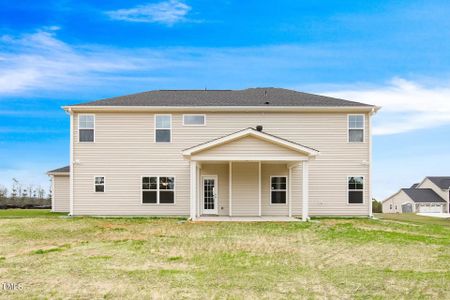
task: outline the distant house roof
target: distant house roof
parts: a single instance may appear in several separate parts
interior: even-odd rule
[[[419,184],[420,183],[414,183],[410,188],[412,189],[417,187]]]
[[[401,189],[415,202],[427,202],[431,203],[442,202],[447,202],[437,194],[431,189],[425,188],[427,189],[418,188],[420,189],[414,188],[409,188],[407,189]]]
[[[192,106],[196,107],[219,106],[241,106],[270,107],[284,106],[293,107],[369,107],[376,107],[372,105],[325,96],[306,93],[280,88],[249,88],[241,90],[157,90],[116,97],[73,105],[72,107],[81,106],[152,106],[163,107]]]
[[[47,174],[58,173],[70,173],[70,166],[67,166],[63,167],[49,171],[48,170]]]
[[[449,189],[450,187],[450,177],[448,176],[429,176],[425,178],[427,178],[431,181],[437,186],[442,189]]]

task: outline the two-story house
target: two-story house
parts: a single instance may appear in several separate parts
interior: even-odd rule
[[[420,183],[416,183],[408,188],[401,188],[398,192],[383,200],[382,205],[382,209],[383,213],[450,213],[450,176],[426,176]]]
[[[301,216],[304,221],[310,216],[371,216],[371,117],[379,108],[372,105],[278,88],[251,88],[243,90],[159,90],[62,107],[70,116],[70,166],[48,172],[53,178],[53,211],[67,211],[71,215],[133,215],[188,216],[193,220],[206,215],[229,216]]]

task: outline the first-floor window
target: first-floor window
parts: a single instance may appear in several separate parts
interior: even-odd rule
[[[275,176],[271,177],[271,204],[284,204],[286,203],[287,185],[287,177],[283,176]]]
[[[174,177],[164,177],[155,176],[153,177],[142,177],[142,202],[152,204],[173,204],[175,199],[175,194],[174,196],[175,188],[175,181]]]
[[[105,190],[105,177],[101,176],[96,176],[94,180],[95,188],[95,192],[104,192]]]
[[[359,204],[363,203],[364,180],[364,177],[360,176],[358,177],[348,177],[348,203],[353,204]]]

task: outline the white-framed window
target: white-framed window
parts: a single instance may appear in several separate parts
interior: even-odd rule
[[[184,114],[183,117],[183,126],[205,126],[206,124],[206,115],[204,114]]]
[[[142,176],[142,204],[175,204],[175,177],[167,176]]]
[[[79,142],[94,142],[95,140],[95,115],[91,114],[80,114],[78,118],[79,138]]]
[[[286,204],[287,202],[287,176],[271,176],[270,179],[271,188],[270,189],[270,194],[271,204]]]
[[[392,210],[392,206],[393,207],[391,203],[390,205],[390,210]]]
[[[101,192],[101,193],[105,192],[105,177],[103,176],[95,176],[94,179],[94,190],[97,194],[97,192]]]
[[[348,142],[355,143],[365,142],[364,141],[364,128],[365,116],[362,114],[351,114],[349,115],[348,116]]]
[[[348,178],[347,176],[348,188],[348,203],[351,204],[360,204],[364,203],[364,177],[362,176],[349,176]]]
[[[161,142],[170,143],[171,141],[171,131],[172,127],[171,122],[172,124],[172,119],[171,115],[155,115],[155,142],[159,143]]]

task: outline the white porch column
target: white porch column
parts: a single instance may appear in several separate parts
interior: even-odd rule
[[[201,211],[200,209],[202,205],[201,201],[202,197],[201,193],[203,192],[203,184],[201,178],[201,171],[202,167],[201,163],[198,163],[197,166],[197,193],[196,197],[197,201],[196,208],[196,213],[197,217],[200,217]]]
[[[259,161],[258,164],[258,214],[261,218],[262,214],[261,193],[261,161]]]
[[[190,164],[190,217],[191,221],[196,219],[196,215],[197,207],[196,209],[197,199],[197,162],[195,161],[191,161]]]
[[[232,214],[232,163],[230,160],[229,165],[229,215],[231,218]]]
[[[310,161],[306,160],[302,163],[302,193],[302,220],[306,222],[309,218],[309,162]]]
[[[288,166],[288,202],[288,216],[291,217],[292,217],[292,178],[292,166]]]

